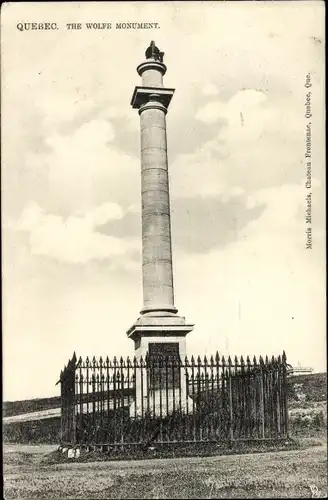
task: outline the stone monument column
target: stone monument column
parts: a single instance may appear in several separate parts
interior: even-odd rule
[[[166,116],[168,103],[162,103],[162,94],[155,91],[147,95],[145,101],[139,108],[141,131],[141,185],[142,207],[142,267],[143,289],[143,308],[141,313],[177,313],[174,304],[173,277],[172,264],[171,235],[170,209],[166,133]],[[147,73],[153,71],[151,61],[142,65],[138,69],[147,82]],[[158,67],[157,73],[165,72],[165,67],[163,63],[157,63]]]
[[[176,352],[183,362],[186,352],[185,337],[193,328],[193,324],[187,324],[184,317],[178,316],[174,301],[170,209],[167,149],[166,122],[166,116],[170,102],[174,93],[174,89],[164,87],[163,78],[167,69],[163,61],[163,55],[152,41],[146,52],[146,60],[137,67],[137,72],[142,78],[142,85],[135,87],[131,102],[132,107],[138,110],[140,116],[141,138],[141,191],[142,213],[142,269],[143,291],[143,306],[140,312],[141,315],[127,332],[128,337],[135,341],[135,354],[137,359],[149,352],[149,344],[158,353],[161,348],[164,356],[166,350],[172,352],[172,348],[176,347]]]

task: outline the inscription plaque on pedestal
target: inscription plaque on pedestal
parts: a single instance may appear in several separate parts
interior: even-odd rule
[[[148,348],[150,384],[150,390],[161,389],[165,389],[180,388],[180,373],[179,364],[180,360],[179,349],[179,343],[149,343]]]

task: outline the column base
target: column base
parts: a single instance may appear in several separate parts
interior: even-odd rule
[[[175,316],[178,311],[178,309],[174,306],[170,305],[162,307],[158,308],[157,308],[153,306],[146,306],[141,309],[140,314],[144,315],[145,314],[155,316],[169,316],[167,315]]]
[[[174,314],[166,314],[161,311],[161,316],[153,310],[151,313],[140,316],[135,323],[131,326],[127,332],[127,336],[133,340],[135,344],[135,354],[137,358],[146,354],[149,342],[179,342],[179,344],[183,341],[184,345],[186,335],[193,330],[194,325],[186,323],[185,317],[178,316]],[[185,347],[181,353],[180,351],[180,357],[185,356]]]

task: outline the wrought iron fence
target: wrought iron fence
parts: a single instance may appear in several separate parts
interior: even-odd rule
[[[256,360],[221,357],[218,353],[214,356],[181,361],[175,357],[152,357],[128,359],[77,359],[75,353],[60,375],[62,410],[62,443],[97,445],[115,445],[145,443],[195,442],[249,439],[262,439],[283,438],[288,436],[288,416],[286,394],[287,363],[285,353],[281,356]]]

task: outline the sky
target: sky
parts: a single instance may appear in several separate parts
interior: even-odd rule
[[[139,115],[129,104],[135,86],[142,84],[136,69],[152,39],[163,52],[167,71],[163,84],[176,89],[167,116],[167,125],[175,302],[180,314],[196,327],[187,337],[187,354],[276,355],[286,351],[288,362],[312,367],[317,371],[326,371],[324,159],[324,3],[320,2],[133,2],[4,4],[1,17],[2,79],[2,202],[3,381],[4,401],[59,395],[58,375],[75,349],[78,356],[133,356],[133,343],[125,333],[138,317],[142,304],[141,266],[140,153]],[[306,74],[311,78],[312,168],[312,249],[306,249],[306,203],[305,126]],[[158,29],[115,30],[115,22],[158,22]],[[58,30],[17,30],[19,22],[56,22]],[[113,22],[111,30],[86,30],[84,22]],[[82,30],[67,30],[66,23],[82,23]]]

